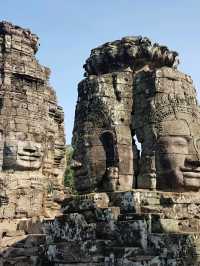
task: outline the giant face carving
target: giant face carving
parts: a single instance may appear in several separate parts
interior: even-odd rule
[[[65,146],[63,116],[62,108],[58,106],[55,92],[49,85],[50,70],[39,64],[35,57],[37,46],[38,37],[25,29],[4,22],[0,24],[1,39],[6,41],[0,43],[2,54],[1,58],[0,81],[1,90],[0,95],[0,173],[1,193],[7,200],[6,204],[0,208],[0,218],[16,218],[39,216],[48,216],[55,215],[56,212],[55,203],[51,209],[53,199],[62,197],[62,188],[63,182]],[[9,42],[9,49],[7,46]]]
[[[130,125],[131,121],[132,99],[132,72],[128,71],[126,72],[108,73],[104,75],[91,76],[82,81],[78,87],[78,100],[76,108],[74,129],[73,134],[74,159],[75,179],[75,186],[78,191],[83,192],[123,190],[127,190],[132,188],[133,180],[133,162],[132,139]],[[109,51],[113,48],[109,46]]]
[[[75,183],[77,190],[81,191],[96,191],[101,189],[103,178],[106,172],[106,152],[98,134],[94,134],[93,136],[91,135],[80,141],[76,147],[74,155],[74,165],[73,165],[75,172]]]
[[[43,215],[50,216],[55,214],[56,210],[51,210],[51,207],[45,205],[46,194],[51,198],[62,196],[61,188],[63,183],[64,157],[65,146],[62,109],[57,106],[56,97],[52,90],[44,83],[22,77],[13,77],[11,81],[12,89],[9,94],[9,97],[4,97],[0,118],[0,161],[1,165],[0,180],[2,184],[2,188],[1,193],[8,195],[8,203],[0,214],[2,213],[4,218],[7,217],[31,217],[34,215]]]
[[[13,77],[11,83],[13,86],[14,91],[10,95],[9,102],[4,104],[10,105],[9,113],[5,116],[1,115],[5,122],[6,126],[2,126],[2,132],[3,154],[2,167],[3,171],[9,170],[20,171],[39,171],[44,174],[49,173],[54,174],[60,167],[64,158],[64,136],[62,110],[57,105],[55,95],[49,87],[43,84],[38,83],[33,80],[21,79]]]
[[[17,170],[35,170],[40,168],[43,160],[44,152],[44,140],[42,136],[38,134],[34,135],[28,133],[20,132],[15,133],[17,134],[12,134],[13,138],[14,139],[10,139],[8,135],[5,141],[3,155],[3,169],[11,169],[13,168]]]
[[[175,190],[177,191],[198,190],[200,187],[200,147],[199,145],[200,141],[200,137],[198,127],[200,130],[200,126],[197,121],[193,123],[192,118],[190,123],[185,120],[178,120],[168,121],[162,122],[162,132],[158,138],[156,150],[156,157],[157,179],[157,187],[161,189]]]

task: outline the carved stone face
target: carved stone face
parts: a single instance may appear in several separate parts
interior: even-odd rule
[[[33,80],[29,80],[25,78],[13,76],[11,82],[13,90],[10,95],[10,97],[3,106],[2,115],[1,117],[4,122],[1,126],[2,130],[2,143],[3,147],[2,170],[25,171],[40,171],[39,174],[43,174],[47,176],[54,175],[62,175],[64,156],[64,144],[65,146],[64,136],[62,110],[61,108],[57,106],[56,97],[49,87],[45,87],[43,83],[38,83]],[[9,114],[6,113],[6,106],[9,106]]]
[[[4,146],[3,157],[3,169],[27,170],[36,170],[40,168],[42,164],[44,152],[44,145],[42,135],[36,134],[38,135],[33,135],[21,132],[19,132],[15,134],[12,134],[12,138],[10,138],[11,136],[9,135],[6,137]]]
[[[156,152],[157,183],[157,187],[161,189],[172,189],[181,191],[190,190],[198,190],[200,187],[200,171],[199,148],[200,136],[196,130],[198,125],[199,128],[198,123],[190,123],[189,125],[183,120],[176,120],[172,121],[166,121],[161,125],[166,129],[167,135],[159,136],[157,143]]]
[[[6,41],[0,44],[2,53],[6,53],[8,57],[2,55],[1,65],[6,67],[6,72],[2,66],[0,72],[0,82],[1,86],[0,101],[0,176],[1,194],[6,200],[6,204],[0,206],[0,218],[19,218],[38,216],[44,216],[49,217],[57,214],[57,208],[55,203],[51,204],[55,198],[60,200],[63,196],[63,178],[65,158],[64,121],[64,115],[62,109],[57,104],[57,100],[55,92],[49,85],[50,70],[39,64],[35,57],[35,53],[37,50],[37,42],[38,38],[28,30],[22,29],[11,24],[4,23],[0,25],[1,38]],[[8,65],[8,59],[9,57],[9,68]]]
[[[75,184],[78,191],[92,191],[97,190],[102,179],[106,171],[106,157],[105,152],[102,145],[92,145],[92,143],[95,143],[95,137],[91,137],[90,142],[84,141],[80,144],[77,146],[77,150],[75,150],[74,157],[74,162],[73,167],[75,175]]]

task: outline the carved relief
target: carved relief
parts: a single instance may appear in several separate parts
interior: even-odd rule
[[[132,81],[132,72],[119,72],[97,76],[91,76],[80,83],[78,88],[79,94],[76,110],[73,137],[74,155],[75,183],[76,187],[79,192],[105,191],[109,191],[132,188],[133,172],[132,138],[130,126],[131,120],[132,96],[132,91],[131,87]]]
[[[0,147],[0,161],[1,169],[0,176],[3,186],[0,194],[5,194],[8,200],[8,204],[3,207],[0,217],[4,218],[9,217],[30,217],[33,215],[45,215],[45,208],[50,209],[45,202],[52,198],[54,193],[60,192],[63,181],[65,142],[64,136],[63,113],[62,108],[57,105],[57,101],[55,93],[52,88],[48,85],[50,70],[40,65],[34,55],[37,50],[37,45],[38,37],[29,31],[5,22],[0,23],[0,39],[4,40],[1,44],[1,51],[0,56],[2,64],[0,72],[2,77],[1,90],[1,102],[0,125],[1,132]]]
[[[107,43],[92,50],[84,66],[87,78],[80,83],[78,100],[75,118],[74,139],[75,154],[73,159],[78,160],[75,166],[84,166],[84,179],[79,183],[80,176],[79,172],[75,171],[78,191],[108,190],[109,185],[114,190],[125,190],[134,187],[139,188],[173,190],[189,190],[198,189],[199,185],[198,177],[199,173],[198,167],[198,142],[200,114],[195,91],[190,77],[176,70],[178,62],[178,54],[161,45],[152,44],[150,39],[140,37],[127,37],[117,41]],[[113,142],[104,143],[100,141],[103,131],[109,131],[115,137]],[[141,145],[141,155],[139,155],[133,139],[135,134]],[[88,183],[83,189],[83,181]],[[114,158],[112,163],[108,158]],[[95,181],[90,184],[91,180]]]
[[[200,116],[199,109],[196,98],[196,92],[189,77],[173,69],[163,67],[156,71],[150,70],[136,75],[137,79],[135,83],[137,93],[134,96],[135,106],[135,110],[133,118],[133,124],[138,138],[142,144],[142,150],[140,168],[140,172],[138,178],[138,183],[140,188],[145,188],[183,191],[199,189],[199,158],[197,145],[199,138],[199,121]],[[140,97],[141,101],[137,102],[137,96],[140,96],[139,91],[140,86],[147,88],[149,84],[149,79],[151,85],[149,91],[150,96]],[[154,171],[152,172],[152,167],[147,163],[150,157],[153,159]],[[157,183],[151,184],[151,175],[152,173]],[[147,114],[143,113],[145,109],[149,110]],[[139,76],[143,81],[139,84]],[[154,80],[154,86],[152,86],[152,80]],[[167,86],[170,80],[170,87]]]

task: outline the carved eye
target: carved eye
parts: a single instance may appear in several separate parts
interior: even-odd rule
[[[4,149],[4,155],[9,156],[9,155],[13,155],[14,153],[14,147],[10,146],[5,146]]]
[[[180,146],[180,147],[184,147],[188,145],[188,140],[185,138],[180,137],[176,137],[175,139],[174,137],[173,145]]]
[[[164,143],[158,143],[157,147],[157,151],[161,153],[162,153],[166,152],[167,148],[166,150],[167,145]]]
[[[27,140],[27,134],[25,133],[21,132],[17,134],[17,139],[21,141],[23,141]]]
[[[44,136],[41,134],[35,134],[34,136],[34,140],[39,143],[45,142],[44,141]]]

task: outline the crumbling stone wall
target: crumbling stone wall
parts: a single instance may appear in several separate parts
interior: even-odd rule
[[[156,70],[141,71],[135,75],[134,86],[134,102],[133,127],[138,139],[141,144],[141,149],[140,172],[138,178],[138,188],[144,188],[159,189],[173,191],[177,191],[198,190],[199,186],[199,139],[199,133],[198,133],[200,117],[199,106],[197,102],[196,93],[191,77],[171,68],[163,67]]]
[[[77,190],[82,193],[91,192],[87,194],[71,197],[63,202],[63,216],[49,224],[45,224],[45,231],[53,244],[49,246],[50,260],[69,265],[77,264],[84,265],[128,265],[139,266],[146,265],[150,266],[161,265],[199,265],[199,191],[199,108],[196,97],[196,93],[190,77],[180,72],[176,69],[178,61],[177,53],[169,51],[166,47],[151,43],[149,39],[138,37],[132,37],[105,44],[93,50],[84,67],[86,79],[81,82],[75,118],[74,137],[73,143],[75,148],[74,163]],[[109,130],[114,137],[115,141],[106,143],[106,148],[101,141],[102,132]],[[111,174],[107,166],[112,149],[118,154]],[[134,144],[134,135],[141,144],[141,157]],[[129,169],[127,165],[131,166],[133,175],[127,184],[126,178]],[[125,175],[120,179],[120,161],[125,168]],[[119,153],[119,147],[123,143],[125,151],[129,152],[127,157],[125,152]],[[123,81],[115,82],[119,76],[123,77],[127,86],[122,86]],[[128,102],[121,113],[121,103],[125,102],[127,96]],[[112,82],[107,81],[101,82],[108,77],[112,78]],[[64,244],[59,244],[60,236]],[[105,184],[102,189],[101,182]],[[125,126],[125,131],[120,131]],[[107,149],[111,150],[108,154]]]
[[[126,190],[139,187],[146,188],[156,188],[155,174],[151,169],[147,170],[145,164],[151,164],[150,160],[154,151],[148,144],[154,145],[152,138],[149,134],[150,129],[146,129],[146,125],[143,121],[145,115],[149,126],[151,122],[149,117],[150,101],[152,97],[161,97],[156,94],[153,78],[146,81],[146,87],[143,85],[142,76],[153,75],[157,70],[168,67],[174,71],[179,61],[176,52],[170,51],[167,47],[151,43],[150,39],[139,37],[127,37],[117,41],[107,43],[92,50],[91,54],[84,66],[86,79],[79,84],[78,93],[78,99],[75,117],[75,124],[73,133],[74,157],[75,161],[74,163],[76,187],[79,192],[108,191]],[[139,154],[135,142],[135,136],[142,145],[142,159],[145,163],[140,163]],[[145,133],[148,138],[143,138]]]
[[[83,192],[107,190],[111,191],[121,187],[129,189],[132,187],[133,171],[133,162],[132,141],[131,130],[130,125],[131,121],[132,99],[132,81],[133,83],[132,72],[115,72],[98,76],[91,76],[79,84],[79,97],[76,110],[74,132],[73,140],[74,146],[75,170],[75,184],[78,191]]]
[[[37,258],[43,251],[40,246],[45,240],[45,235],[41,233],[38,224],[46,217],[53,217],[60,212],[60,206],[54,200],[59,200],[64,196],[63,181],[65,146],[64,125],[64,116],[62,108],[58,106],[55,91],[50,86],[48,81],[50,73],[49,69],[40,65],[35,56],[38,48],[38,37],[29,30],[18,27],[6,22],[1,22],[0,25],[0,248],[1,252],[0,257],[0,265],[32,265],[37,265]]]
[[[200,264],[199,204],[200,200],[199,188],[199,109],[191,78],[175,69],[178,61],[176,52],[172,52],[166,47],[151,43],[149,39],[140,37],[131,37],[106,44],[93,50],[85,65],[86,77],[80,84],[76,110],[73,143],[75,150],[74,156],[75,184],[79,194],[66,196],[61,205],[62,215],[53,218],[33,217],[21,219],[23,212],[17,212],[19,219],[5,220],[1,225],[2,235],[0,261],[1,265],[37,265],[123,266],[196,266]],[[29,131],[28,116],[32,122],[31,114],[38,115],[41,111],[35,112],[35,107],[26,115],[28,142],[16,149],[15,145],[18,134],[2,134],[2,151],[2,174],[12,175],[17,182],[21,181],[15,173],[32,173],[36,174],[41,173],[45,185],[52,177],[52,173],[61,166],[62,157],[60,153],[54,152],[52,157],[52,146],[46,145],[49,165],[45,160],[31,160],[31,155],[24,161],[27,152],[35,154],[32,147],[33,133]],[[49,89],[46,78],[44,82],[45,99],[40,95],[43,100],[40,120],[47,122],[41,125],[45,132],[44,137],[63,133],[59,130],[62,122],[53,93]],[[9,120],[2,116],[8,125],[13,121],[15,126],[19,120],[13,120],[13,97],[5,93],[3,100],[7,99],[6,104],[2,105],[2,110],[9,105]],[[23,89],[30,75],[20,78],[15,78],[11,87]],[[141,143],[142,149],[141,158],[134,142],[135,134]],[[31,83],[31,92],[35,103],[35,84],[33,79]],[[7,205],[13,202],[13,197],[1,197]],[[43,142],[39,142],[36,151],[43,151]],[[25,94],[19,92],[20,99],[26,100],[28,89]],[[12,153],[4,153],[5,143],[9,147]],[[9,28],[24,31],[9,24],[2,23]],[[10,188],[1,191],[8,193],[14,193]],[[53,158],[54,166],[53,170],[49,158]],[[36,186],[31,185],[37,196]],[[25,192],[20,199],[26,199]],[[62,151],[62,141],[58,147]],[[23,127],[19,127],[19,136]],[[58,129],[53,131],[56,123]],[[40,207],[36,212],[40,215]],[[20,143],[24,141],[20,136]],[[58,179],[58,174],[53,176]],[[41,158],[36,154],[35,158]]]
[[[64,165],[64,147],[65,143],[64,134],[64,127],[63,123],[64,117],[62,108],[58,106],[54,90],[49,86],[48,81],[50,73],[49,69],[40,65],[36,59],[35,54],[38,48],[38,37],[29,31],[5,22],[0,22],[0,29],[0,100],[1,104],[0,123],[0,181],[1,185],[0,198],[1,205],[0,212],[0,218],[5,219],[31,217],[41,215],[52,215],[48,211],[50,211],[52,207],[49,201],[53,193],[59,193],[62,186]]]

